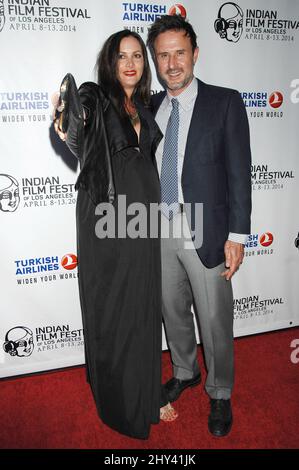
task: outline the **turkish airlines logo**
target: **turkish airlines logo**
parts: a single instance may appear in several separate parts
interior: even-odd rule
[[[68,270],[72,270],[76,268],[78,263],[77,258],[77,256],[73,254],[68,254],[64,255],[61,261],[61,264],[64,269]]]
[[[272,93],[269,98],[269,103],[271,107],[276,108],[280,107],[282,105],[283,101],[283,96],[281,92],[277,91],[276,91]]]
[[[273,241],[273,235],[269,232],[265,232],[260,238],[260,244],[265,247],[267,247],[271,245]]]
[[[183,17],[184,18],[186,18],[187,14],[185,7],[181,4],[176,4],[172,6],[169,11],[169,15],[179,15]]]

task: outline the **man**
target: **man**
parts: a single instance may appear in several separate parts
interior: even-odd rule
[[[191,25],[181,17],[166,15],[156,21],[149,30],[148,44],[157,69],[158,75],[166,90],[153,97],[153,110],[164,137],[157,150],[157,162],[161,177],[162,202],[173,205],[176,201],[178,210],[171,216],[162,215],[162,230],[167,224],[174,231],[178,225],[187,220],[185,210],[188,204],[203,203],[203,241],[201,247],[186,250],[183,237],[162,238],[162,280],[163,312],[166,334],[173,364],[174,377],[164,385],[170,402],[175,401],[186,388],[199,384],[201,377],[197,361],[197,347],[191,308],[192,302],[198,314],[206,365],[208,373],[205,388],[210,397],[211,408],[208,423],[209,431],[216,436],[224,436],[230,431],[232,424],[231,396],[234,376],[233,355],[233,303],[231,278],[242,263],[246,238],[250,231],[251,193],[250,167],[251,163],[248,122],[244,105],[238,91],[208,85],[193,77],[193,69],[198,57],[198,50],[195,33]]]

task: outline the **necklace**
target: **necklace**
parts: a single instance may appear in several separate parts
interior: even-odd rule
[[[140,120],[139,117],[138,111],[137,111],[135,106],[131,104],[127,103],[126,105],[126,109],[129,116],[129,118],[133,126],[134,127],[139,121]]]
[[[137,111],[133,114],[129,114],[129,117],[132,124],[134,127],[139,121],[139,116]]]

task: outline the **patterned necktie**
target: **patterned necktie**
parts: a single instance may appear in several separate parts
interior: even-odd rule
[[[161,171],[160,183],[161,181],[161,199],[162,203],[167,203],[168,207],[172,204],[177,203],[171,211],[165,210],[162,209],[163,214],[170,219],[177,213],[179,208],[178,203],[178,143],[179,121],[179,103],[177,99],[173,98],[171,101],[172,105],[172,110],[168,122],[165,135]]]

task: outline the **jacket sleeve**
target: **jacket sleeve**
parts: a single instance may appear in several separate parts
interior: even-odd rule
[[[249,127],[246,110],[240,94],[234,89],[230,95],[227,112],[225,126],[225,161],[228,181],[229,201],[229,231],[241,234],[250,234],[251,197],[251,157]]]
[[[74,155],[79,159],[82,165],[84,157],[84,140],[86,132],[86,128],[89,127],[94,115],[96,108],[96,96],[92,84],[85,83],[80,86],[79,91],[77,88],[74,79],[70,81],[70,83],[66,99],[68,102],[68,123],[66,144]]]
[[[86,114],[82,134],[80,128],[74,135],[76,150],[77,151],[79,145],[80,165],[81,170],[75,185],[75,189],[81,188],[88,191],[90,197],[96,206],[100,202],[113,202],[115,198],[115,191],[113,173],[111,158],[111,149],[107,129],[107,115],[103,116],[108,107],[109,109],[109,101],[98,85],[92,82],[86,82],[80,86],[79,91],[80,102]]]

